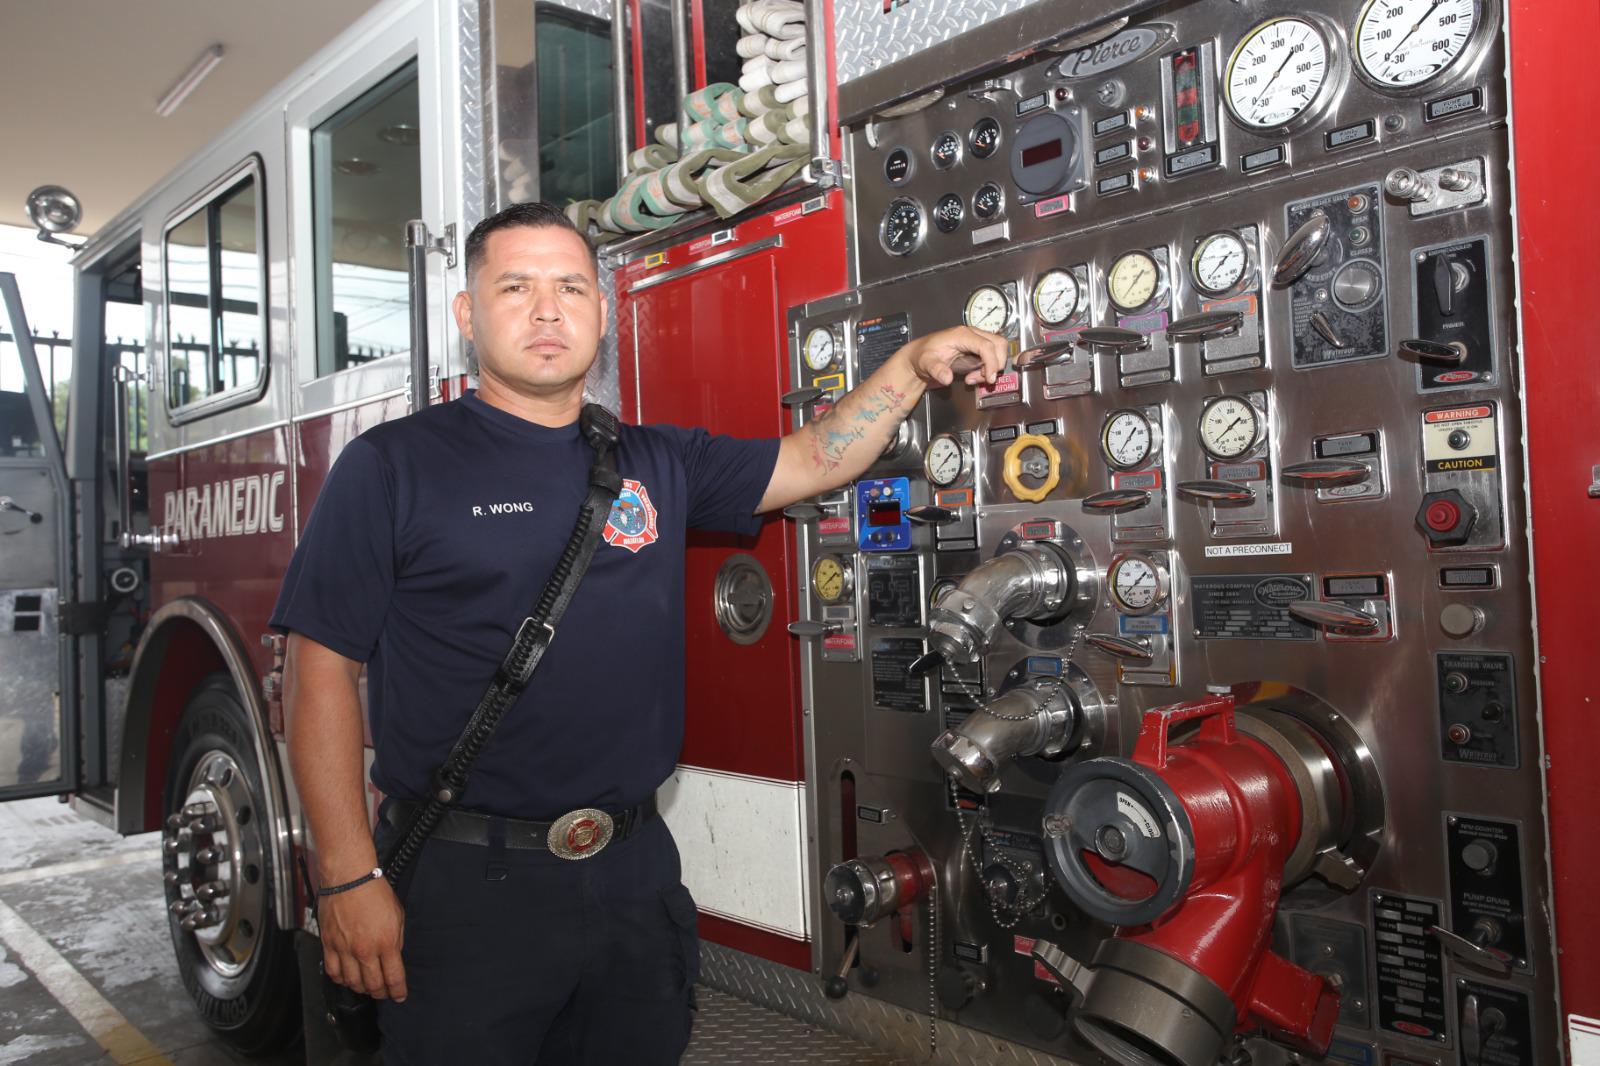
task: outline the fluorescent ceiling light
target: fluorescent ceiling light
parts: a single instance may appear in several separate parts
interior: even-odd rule
[[[168,91],[156,106],[155,111],[158,116],[169,117],[221,61],[225,53],[224,45],[217,43],[206,49],[191,67]]]

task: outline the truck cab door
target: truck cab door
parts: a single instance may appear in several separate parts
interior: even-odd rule
[[[78,784],[76,700],[69,698],[67,666],[74,658],[71,636],[58,631],[57,607],[60,591],[72,587],[69,573],[72,539],[65,467],[50,397],[36,355],[14,274],[0,272],[0,694],[0,801],[73,791]]]

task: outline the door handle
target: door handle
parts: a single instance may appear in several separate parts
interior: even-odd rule
[[[432,237],[425,222],[417,218],[405,224],[405,244],[408,281],[410,352],[408,383],[408,403],[411,411],[420,410],[431,402],[433,390],[430,374],[430,349],[428,329],[427,256],[431,251],[445,255],[447,266],[453,267],[456,261],[455,223],[446,225],[440,238]]]

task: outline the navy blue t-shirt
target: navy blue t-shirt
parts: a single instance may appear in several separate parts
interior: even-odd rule
[[[349,443],[332,467],[287,572],[271,622],[368,665],[368,704],[375,755],[371,780],[387,794],[417,799],[457,738],[549,576],[584,500],[593,454],[574,424],[555,429],[528,422],[468,395],[372,429]],[[754,514],[776,463],[778,440],[742,440],[672,427],[623,427],[615,457],[624,486],[590,568],[530,684],[472,769],[462,805],[514,817],[547,819],[581,806],[623,808],[647,799],[672,772],[684,737],[684,538],[688,527],[753,534],[762,520]]]

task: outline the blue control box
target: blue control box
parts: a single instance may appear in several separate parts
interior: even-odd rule
[[[902,551],[911,549],[911,526],[907,514],[910,507],[909,479],[903,477],[859,481],[856,486],[856,508],[859,551],[866,552]]]

